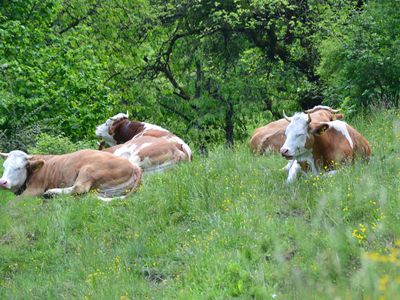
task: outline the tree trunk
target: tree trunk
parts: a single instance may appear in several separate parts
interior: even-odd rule
[[[227,106],[226,112],[225,129],[226,139],[226,143],[228,147],[232,147],[234,143],[233,134],[233,114],[234,116],[233,104],[231,100],[229,98],[226,102]]]

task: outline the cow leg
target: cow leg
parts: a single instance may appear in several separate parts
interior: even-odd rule
[[[55,188],[47,190],[43,195],[46,198],[51,198],[57,195],[62,194],[71,194],[74,188],[74,186],[67,188]]]
[[[52,197],[59,194],[81,194],[89,192],[90,188],[92,187],[93,181],[93,180],[86,170],[81,170],[73,186],[66,188],[56,188],[47,190],[43,195],[43,196],[48,197]]]
[[[301,170],[301,167],[296,160],[293,160],[290,169],[288,170],[288,174],[287,183],[291,183],[296,180],[297,175],[298,175]]]
[[[283,169],[283,170],[288,171],[289,171],[293,164],[295,160],[290,160],[287,164]]]
[[[308,158],[307,161],[309,164],[314,175],[314,176],[318,176],[319,174],[318,170],[316,166],[313,158],[311,157],[312,158]]]
[[[338,172],[336,170],[332,170],[327,173],[328,176],[332,176],[336,174]]]
[[[92,184],[88,185],[76,184],[71,187],[67,188],[56,188],[47,190],[43,195],[46,198],[53,197],[60,194],[80,194],[84,193],[89,192],[91,185]]]

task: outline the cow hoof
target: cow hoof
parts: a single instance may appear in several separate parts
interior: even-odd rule
[[[54,198],[55,195],[57,195],[51,192],[46,192],[41,196],[46,200],[43,202],[46,202],[50,199]]]

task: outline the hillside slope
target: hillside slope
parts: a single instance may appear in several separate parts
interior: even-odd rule
[[[193,163],[181,165],[164,173],[146,176],[138,192],[126,200],[103,203],[91,195],[80,197],[62,196],[44,204],[40,198],[25,200],[15,205],[10,204],[14,196],[4,191],[0,193],[0,299],[192,299],[237,297],[263,299],[322,299],[343,298],[352,299],[385,296],[393,299],[400,291],[400,202],[400,112],[388,111],[357,118],[349,122],[370,141],[373,155],[369,164],[358,162],[353,165],[340,168],[338,174],[332,177],[302,177],[290,187],[285,182],[286,175],[281,169],[287,162],[277,155],[258,157],[251,154],[244,144],[232,150],[218,148],[210,152],[209,158],[195,157]]]

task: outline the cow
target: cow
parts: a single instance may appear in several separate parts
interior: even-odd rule
[[[254,153],[261,154],[271,151],[279,153],[280,149],[283,145],[286,139],[285,132],[288,123],[284,118],[276,121],[271,122],[264,126],[256,129],[251,138],[249,144],[250,148]],[[322,106],[320,105],[305,111],[306,113],[310,113],[313,119],[317,121],[331,121],[344,118],[342,114],[338,114],[339,110],[333,109],[327,106]]]
[[[68,154],[58,155],[29,155],[22,151],[16,150],[7,153],[0,153],[1,157],[6,158],[3,165],[4,171],[0,181],[0,187],[11,190],[15,195],[30,196],[39,196],[50,197],[60,194],[82,194],[91,191],[97,194],[98,198],[104,201],[109,201],[115,198],[122,199],[137,189],[141,179],[142,171],[138,166],[128,162],[126,159],[115,156],[110,153],[94,150],[82,150]]]
[[[286,139],[280,150],[281,155],[285,158],[294,162],[289,169],[287,181],[289,183],[294,181],[301,169],[305,170],[307,163],[314,175],[318,175],[323,169],[332,170],[336,163],[352,162],[355,158],[360,157],[368,161],[371,151],[370,146],[368,142],[361,134],[348,124],[340,120],[336,120],[327,122],[314,121],[310,113],[296,113],[291,119],[284,114],[286,120],[288,125],[285,131]]]
[[[191,161],[192,157],[192,152],[189,146],[181,139],[167,130],[159,126],[144,122],[134,121],[130,121],[127,114],[120,113],[107,120],[104,124],[100,125],[96,128],[96,136],[104,139],[105,143],[112,147],[103,150],[125,158],[138,165],[146,172],[162,170],[175,164],[180,161]]]

